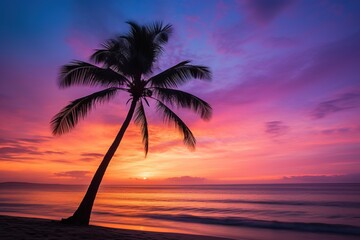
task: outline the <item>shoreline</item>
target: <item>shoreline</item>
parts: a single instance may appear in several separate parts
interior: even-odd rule
[[[73,226],[60,223],[60,221],[39,218],[17,217],[14,216],[0,215],[0,239],[4,240],[23,239],[32,240],[43,239],[60,240],[64,239],[75,240],[85,239],[100,240],[106,239],[109,240],[113,239],[130,240],[232,240],[227,238],[197,235],[174,233],[156,232],[133,230],[113,228],[90,225],[88,226]]]

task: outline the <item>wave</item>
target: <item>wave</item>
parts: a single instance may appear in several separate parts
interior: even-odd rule
[[[263,220],[250,218],[229,216],[225,217],[213,216],[202,216],[187,214],[173,214],[151,213],[145,213],[141,214],[135,213],[118,213],[102,211],[94,211],[93,213],[97,215],[108,215],[125,218],[124,217],[161,220],[177,222],[189,223],[210,224],[237,227],[264,228],[278,230],[288,230],[305,232],[326,233],[349,235],[360,235],[360,227],[352,225],[338,224],[306,222],[292,222],[268,220]]]
[[[285,205],[306,206],[324,206],[337,207],[356,208],[360,208],[360,202],[355,202],[335,201],[286,201],[282,200],[278,201],[272,200],[268,201],[264,200],[265,201],[251,200],[245,200],[229,199],[226,199],[222,200],[207,200],[205,201],[220,203],[246,203],[257,204],[278,205]]]
[[[187,198],[178,199],[170,198],[172,199],[156,198],[158,199],[152,198],[142,198],[144,199],[136,198],[126,198],[122,197],[124,198],[119,198],[119,200],[134,200],[143,202],[198,202],[203,203],[201,202],[208,203],[226,203],[224,204],[231,203],[229,204],[236,203],[254,204],[267,205],[278,205],[301,206],[315,206],[330,207],[353,208],[360,208],[360,202],[350,201],[302,201],[280,200],[254,200],[232,199],[185,199]]]
[[[317,223],[295,222],[283,222],[277,221],[259,220],[247,218],[235,217],[210,217],[198,216],[182,214],[145,214],[141,216],[147,218],[163,220],[192,223],[211,224],[230,226],[260,228],[275,229],[288,230],[310,232],[314,232],[331,233],[349,235],[360,235],[360,227],[350,225],[336,224]]]
[[[301,211],[289,210],[291,211],[283,210],[262,209],[230,208],[200,207],[175,206],[156,206],[152,205],[150,206],[146,206],[136,205],[136,207],[132,205],[117,205],[99,204],[98,206],[104,207],[110,209],[112,208],[121,209],[121,211],[132,211],[137,212],[140,210],[146,212],[193,212],[209,214],[242,214],[246,213],[267,215],[278,216],[303,216],[307,214],[305,211]],[[343,217],[342,215],[338,217]],[[360,219],[360,214],[359,217]]]

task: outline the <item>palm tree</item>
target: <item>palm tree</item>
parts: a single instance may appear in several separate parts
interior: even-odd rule
[[[103,48],[95,51],[90,59],[94,64],[81,61],[74,61],[62,67],[59,78],[59,87],[64,88],[76,85],[99,86],[104,87],[105,89],[77,99],[72,101],[53,117],[51,124],[53,135],[60,135],[68,132],[75,127],[80,118],[84,118],[93,107],[97,104],[106,102],[112,99],[120,92],[127,92],[129,96],[130,108],[124,121],[112,144],[106,153],[92,180],[84,197],[78,208],[72,216],[61,220],[66,223],[78,225],[88,225],[94,201],[103,176],[109,163],[116,151],[133,116],[135,124],[140,125],[146,158],[148,151],[149,142],[148,125],[144,105],[150,107],[149,100],[156,105],[156,109],[167,123],[173,123],[183,136],[183,143],[190,148],[195,148],[196,140],[192,132],[183,121],[169,106],[174,107],[188,108],[199,114],[202,119],[206,120],[210,119],[212,112],[210,105],[203,100],[189,93],[174,89],[192,79],[211,79],[211,71],[205,66],[190,65],[190,61],[183,61],[158,74],[151,76],[154,64],[163,50],[163,46],[167,41],[172,32],[172,26],[159,23],[154,23],[150,25],[141,26],[133,22],[127,22],[131,29],[126,35],[121,35],[107,41],[102,46]]]

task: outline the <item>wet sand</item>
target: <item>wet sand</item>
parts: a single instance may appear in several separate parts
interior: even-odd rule
[[[71,226],[63,224],[58,221],[50,220],[46,219],[32,218],[17,217],[0,215],[0,240],[36,240],[40,239],[57,240],[81,240],[85,239],[94,240],[110,240],[114,239],[129,240],[228,240],[230,239],[216,237],[184,234],[172,233],[154,232],[119,229],[96,226]]]

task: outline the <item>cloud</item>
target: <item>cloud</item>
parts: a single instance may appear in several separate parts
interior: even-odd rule
[[[81,154],[82,158],[79,160],[86,162],[90,162],[103,157],[104,155],[105,154],[97,153],[93,153],[89,152],[91,153],[83,153]]]
[[[39,155],[43,154],[39,152],[34,150],[35,149],[31,147],[27,147],[23,146],[21,147],[1,147],[0,150],[0,156],[3,157],[7,158],[11,158],[20,154],[27,154],[35,155]]]
[[[336,128],[326,129],[321,131],[322,134],[326,135],[341,134],[348,133],[354,130],[355,129],[344,127],[342,128]]]
[[[0,138],[0,144],[7,144],[16,143],[16,141],[12,139],[4,138]]]
[[[245,6],[247,9],[249,16],[250,20],[254,21],[258,23],[263,24],[270,22],[272,20],[278,15],[287,7],[291,5],[294,1],[290,0],[250,0],[245,2]]]
[[[241,105],[253,104],[266,98],[270,98],[270,94],[275,91],[274,88],[276,88],[277,83],[269,84],[272,79],[256,77],[250,74],[246,76],[247,80],[243,81],[240,78],[237,83],[226,89],[222,89],[216,90],[209,94],[209,97],[205,96],[204,99],[209,99],[213,105],[220,105],[222,109],[226,105],[232,104]]]
[[[292,176],[286,177],[288,176],[283,177],[283,180],[290,182],[301,182],[322,183],[360,183],[360,173],[355,173],[355,174],[335,175],[308,175]]]
[[[349,92],[338,96],[330,100],[325,101],[318,103],[314,110],[311,112],[311,116],[316,119],[320,119],[337,112],[343,111],[351,109],[360,107],[360,92]]]
[[[48,141],[52,138],[43,136],[35,136],[30,138],[0,138],[0,143],[4,146],[0,148],[0,161],[10,161],[14,160],[17,161],[21,161],[31,159],[37,159],[41,155],[45,155],[49,154],[54,155],[62,155],[67,152],[61,151],[54,151],[50,150],[42,151],[44,150],[39,150],[38,145]]]
[[[88,174],[92,172],[88,171],[67,171],[65,172],[60,172],[54,173],[55,176],[60,177],[70,178],[77,179],[82,179],[86,177],[87,177]]]
[[[40,143],[45,142],[51,139],[51,137],[39,136],[35,136],[37,137],[27,138],[18,138],[17,140],[22,142],[35,143]]]
[[[293,71],[298,71],[298,76],[288,85],[286,91],[290,88],[296,89],[300,89],[306,86],[311,86],[314,88],[319,83],[322,91],[323,91],[331,84],[338,86],[339,82],[343,82],[342,87],[346,84],[352,86],[358,85],[359,80],[357,72],[358,73],[360,58],[360,32],[356,32],[356,33],[323,45],[319,47],[312,48],[297,56],[293,56],[292,59],[296,60],[298,58],[299,60],[296,67]]]
[[[81,156],[88,157],[92,157],[96,158],[99,157],[103,157],[104,155],[105,154],[97,153],[82,153]]]
[[[298,39],[287,37],[270,37],[265,39],[264,38],[263,44],[273,49],[274,48],[285,48],[294,47],[298,45],[300,41]]]
[[[180,177],[176,177],[168,178],[165,180],[171,184],[201,184],[206,182],[206,178],[198,177],[186,176],[182,176]]]
[[[45,151],[42,153],[47,154],[55,154],[62,155],[67,153],[63,151]]]
[[[311,94],[315,94],[319,96],[333,92],[338,91],[340,86],[344,89],[349,88],[353,89],[359,87],[358,70],[360,66],[360,32],[316,47],[304,45],[299,46],[300,51],[297,50],[288,54],[280,52],[276,55],[265,59],[257,58],[251,58],[246,62],[238,64],[234,67],[227,69],[223,72],[217,70],[214,74],[217,80],[228,79],[221,84],[227,84],[226,88],[215,90],[204,97],[214,103],[223,106],[228,103],[237,104],[241,104],[256,103],[287,99],[291,98],[293,102],[302,102],[306,103],[305,95]],[[235,29],[224,35],[219,35],[224,39],[236,39]],[[284,101],[280,106],[289,105],[288,101]],[[230,48],[234,45],[226,43],[224,46]],[[297,39],[298,43],[304,40]],[[271,49],[272,54],[275,51]],[[357,93],[353,91],[352,94]]]
[[[289,127],[285,125],[282,121],[270,121],[265,123],[265,132],[270,135],[274,137],[277,137],[283,135],[287,133],[289,129]]]
[[[40,143],[45,142],[51,139],[50,137],[40,136],[35,136],[31,138],[16,138],[12,139],[8,138],[0,138],[0,143],[3,144],[12,144],[29,143]]]

